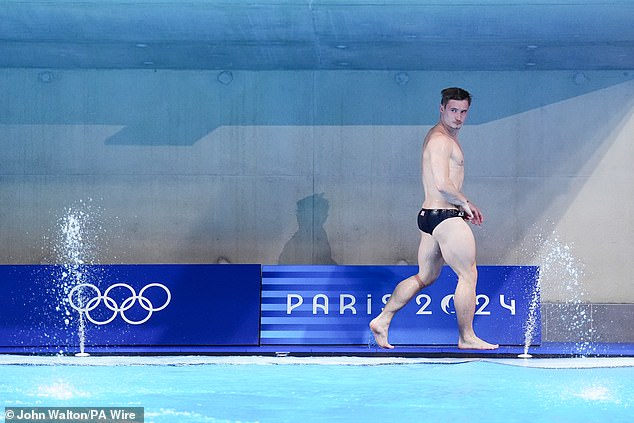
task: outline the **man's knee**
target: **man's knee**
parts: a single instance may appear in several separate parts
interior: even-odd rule
[[[439,276],[440,272],[439,271],[437,272],[420,272],[415,275],[414,274],[414,278],[418,284],[421,290],[422,289],[431,285]]]
[[[475,264],[474,264],[463,271],[460,271],[456,272],[460,280],[465,281],[463,282],[471,284],[475,285],[477,281],[478,275],[477,268]]]

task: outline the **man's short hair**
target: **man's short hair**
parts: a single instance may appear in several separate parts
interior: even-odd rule
[[[446,88],[441,91],[441,105],[446,106],[450,100],[456,100],[458,101],[467,100],[469,105],[471,104],[471,97],[470,93],[465,90],[461,88],[455,87],[449,87],[451,88]]]

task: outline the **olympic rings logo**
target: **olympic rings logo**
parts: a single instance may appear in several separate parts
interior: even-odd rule
[[[102,294],[97,286],[85,282],[74,287],[70,292],[68,297],[71,307],[79,312],[84,314],[89,321],[97,325],[104,325],[112,322],[119,313],[123,320],[128,323],[134,325],[142,324],[148,321],[154,312],[160,311],[166,308],[171,300],[171,292],[165,285],[158,283],[151,283],[142,288],[138,294],[132,286],[124,283],[116,283],[107,288]],[[163,304],[157,307],[147,298],[143,295],[147,290],[154,287],[157,287],[165,290],[166,298]],[[137,302],[148,313],[145,317],[139,320],[132,320],[127,317],[125,313],[133,307]],[[104,320],[97,320],[91,316],[90,312],[94,311],[101,303],[102,301],[106,308],[112,311],[112,315]],[[112,290],[119,287],[129,290],[130,296],[119,304],[116,300],[109,296]],[[92,298],[83,302],[85,295],[84,289],[90,289],[93,293]],[[77,297],[79,304],[75,301]]]

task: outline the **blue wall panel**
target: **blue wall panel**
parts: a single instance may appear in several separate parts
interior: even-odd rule
[[[152,347],[162,347],[162,351],[184,347],[189,351],[208,351],[214,347],[322,346],[335,345],[351,346],[366,345],[372,338],[367,323],[379,313],[397,282],[416,272],[416,266],[314,266],[208,265],[85,265],[72,268],[56,265],[0,265],[0,347],[3,351],[38,352],[76,352],[80,343],[80,327],[84,328],[86,349],[104,347],[111,351],[152,351]],[[531,266],[479,266],[478,303],[474,326],[478,334],[485,339],[505,345],[523,345],[525,328],[532,300],[540,301],[536,292],[538,268]],[[436,283],[422,292],[395,317],[390,332],[390,341],[397,345],[456,345],[457,333],[452,296],[457,277],[447,266]],[[541,342],[539,307],[535,307],[534,345]]]
[[[399,281],[418,272],[416,266],[263,266],[262,319],[261,345],[364,345],[373,339],[367,325],[380,312],[388,296]],[[530,266],[480,266],[477,293],[477,306],[474,326],[478,335],[486,340],[506,345],[524,345],[525,326],[528,319],[530,306],[537,284],[538,267]],[[450,267],[445,267],[436,283],[424,290],[395,316],[390,331],[390,343],[404,345],[452,345],[457,343],[457,329],[452,296],[458,279]],[[536,329],[532,343],[537,344],[541,341],[539,307],[535,309]],[[534,299],[539,300],[538,292]]]
[[[44,345],[62,350],[79,345],[80,308],[84,312],[85,346],[216,345],[258,345],[259,331],[261,265],[89,265],[70,268],[59,266],[9,266],[0,266],[0,347],[33,347],[34,352]],[[73,299],[73,305],[69,300],[69,294]]]

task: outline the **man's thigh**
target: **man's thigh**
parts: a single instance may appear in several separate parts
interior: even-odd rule
[[[437,242],[441,251],[444,261],[458,274],[472,269],[475,264],[476,254],[476,248],[475,239],[472,231],[467,222],[460,218],[451,218],[444,221],[437,226],[434,232],[434,238]]]
[[[418,253],[419,275],[426,280],[435,280],[439,275],[444,263],[442,252],[439,243],[430,235],[421,231],[421,238]]]

